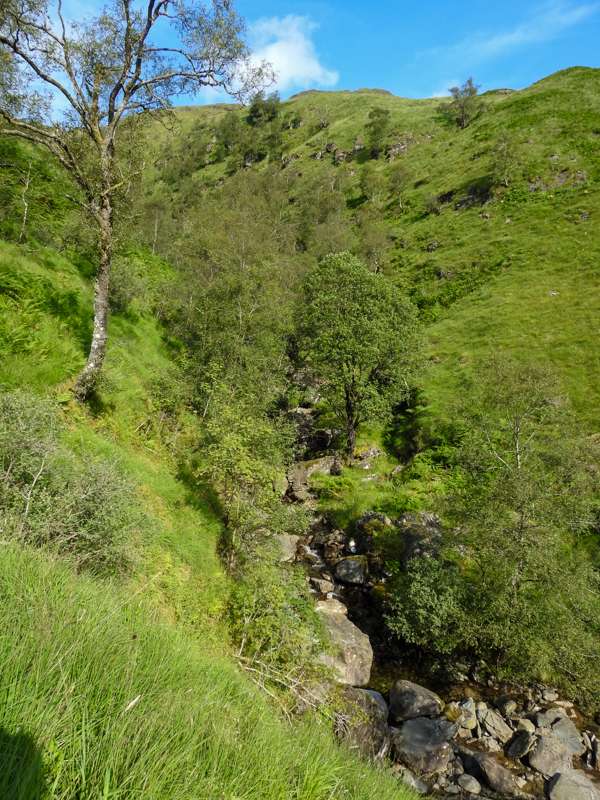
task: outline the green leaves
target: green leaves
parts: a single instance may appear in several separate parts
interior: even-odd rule
[[[418,363],[419,344],[416,314],[410,303],[400,295],[383,275],[371,272],[357,259],[348,252],[326,257],[306,278],[298,325],[301,356],[331,409],[345,425],[348,435],[348,449],[353,449],[352,439],[359,424],[368,420],[385,419],[392,407],[406,397]]]

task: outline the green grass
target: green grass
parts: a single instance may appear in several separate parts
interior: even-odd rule
[[[335,745],[328,722],[311,717],[290,726],[266,696],[239,670],[231,654],[223,613],[230,586],[216,554],[221,525],[210,506],[178,477],[177,465],[165,440],[192,434],[194,428],[184,420],[183,431],[160,431],[156,386],[172,376],[171,352],[155,319],[143,310],[114,315],[101,404],[89,411],[72,402],[67,390],[84,359],[89,326],[91,293],[87,281],[69,260],[49,250],[28,249],[0,242],[0,387],[20,387],[58,399],[66,425],[65,444],[82,460],[97,456],[118,463],[136,487],[148,524],[138,533],[136,571],[122,582],[105,582],[80,575],[48,554],[0,541],[0,797],[15,800],[331,800],[374,797],[407,800],[413,796],[385,771],[372,769]]]
[[[411,796],[389,775],[369,769],[352,755],[337,749],[326,730],[311,718],[290,728],[229,660],[212,646],[186,636],[151,613],[144,600],[144,586],[134,593],[77,576],[42,554],[3,544],[0,560],[0,600],[3,622],[0,632],[0,748],[2,752],[0,796],[9,800],[111,800],[115,798],[226,800],[336,800],[377,796],[385,800],[407,800]]]

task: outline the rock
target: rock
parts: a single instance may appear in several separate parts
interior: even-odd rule
[[[406,785],[418,794],[423,795],[429,794],[429,787],[425,782],[418,778],[406,767],[402,765],[397,765],[395,771]]]
[[[405,569],[414,558],[432,557],[437,555],[440,549],[442,541],[441,525],[438,517],[434,514],[423,512],[416,513],[404,513],[397,524],[402,534],[403,548],[401,563]]]
[[[521,792],[517,784],[516,779],[512,772],[498,762],[494,756],[482,753],[478,753],[462,747],[460,754],[464,764],[466,772],[470,774],[499,794],[508,797],[521,797]]]
[[[335,730],[337,735],[352,749],[357,751],[362,757],[374,760],[384,758],[390,747],[390,734],[387,722],[388,716],[388,710],[384,698],[377,692],[351,687],[344,690],[342,710],[336,714]]]
[[[469,730],[474,730],[477,726],[476,706],[475,702],[471,697],[460,704],[463,716],[460,725]]]
[[[445,720],[434,720],[424,717],[404,721],[399,729],[392,729],[392,741],[394,752],[397,758],[411,769],[422,775],[430,775],[444,771],[448,766],[451,750],[448,740],[452,737],[455,726]]]
[[[320,661],[332,669],[337,682],[352,686],[363,686],[368,684],[373,660],[373,653],[368,636],[361,631],[346,616],[347,611],[344,605],[335,600],[326,600],[317,602],[316,608],[322,617],[325,628],[330,638],[332,649],[332,653],[322,653]]]
[[[444,704],[440,697],[431,691],[410,681],[404,680],[398,680],[390,691],[390,710],[394,721],[402,721],[427,716],[436,716],[441,713]]]
[[[491,753],[495,753],[502,752],[502,747],[498,741],[492,736],[485,735],[479,739],[480,746],[482,747],[485,752]]]
[[[542,697],[545,702],[553,702],[558,700],[559,696],[557,691],[553,689],[544,689],[542,693]]]
[[[569,748],[559,739],[552,734],[540,736],[535,746],[529,754],[528,759],[531,767],[546,777],[551,777],[558,772],[563,772],[572,768],[572,754]]]
[[[567,747],[573,755],[583,755],[587,749],[577,728],[571,719],[567,717],[562,717],[552,725],[552,734],[561,740]]]
[[[320,472],[328,475],[336,459],[332,456],[328,456],[311,461],[298,462],[291,467],[287,474],[288,488],[286,493],[288,498],[293,501],[302,503],[307,502],[311,499],[311,494],[309,488],[309,479],[312,475]]]
[[[299,536],[291,534],[281,533],[275,537],[279,545],[281,553],[279,560],[283,563],[290,563],[295,561],[298,548],[298,544],[300,540]]]
[[[334,590],[334,584],[333,582],[323,578],[316,578],[314,577],[309,580],[314,589],[323,595],[326,595]]]
[[[561,773],[554,777],[548,788],[548,797],[552,800],[600,800],[600,789],[581,771],[570,770]]]
[[[355,524],[356,540],[359,551],[368,552],[372,550],[374,535],[379,531],[383,529],[392,527],[392,522],[386,515],[375,512],[365,512]]]
[[[495,702],[496,707],[499,711],[504,717],[511,717],[517,710],[517,705],[516,701],[511,698],[507,697],[500,697]]]
[[[525,730],[520,730],[507,747],[506,753],[510,758],[517,759],[521,758],[531,751],[536,741],[535,735]]]
[[[367,581],[368,564],[366,556],[352,556],[343,559],[336,564],[335,569],[335,575],[337,579],[345,583],[354,584],[363,584]]]
[[[458,779],[458,784],[460,788],[467,792],[471,794],[476,795],[480,794],[481,790],[481,785],[478,780],[474,777],[470,775],[466,774],[462,774]]]
[[[483,711],[477,710],[477,718],[485,732],[489,735],[497,739],[504,744],[512,738],[513,732],[504,720],[500,714],[492,709],[487,708]]]
[[[532,716],[532,720],[537,728],[548,729],[561,718],[565,716],[565,711],[561,708],[552,708],[545,711],[541,711],[536,713]]]
[[[535,732],[536,728],[534,724],[531,720],[524,718],[518,720],[517,727],[517,731],[526,731],[532,734]]]

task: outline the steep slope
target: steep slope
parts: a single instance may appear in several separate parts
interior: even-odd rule
[[[390,775],[370,769],[336,747],[327,731],[310,717],[292,727],[241,672],[232,657],[222,613],[229,587],[216,552],[222,526],[209,505],[180,479],[172,453],[173,438],[188,435],[194,426],[174,422],[163,402],[165,381],[173,397],[172,352],[161,328],[146,307],[113,315],[109,361],[99,404],[86,411],[74,404],[65,388],[83,362],[89,331],[90,287],[84,271],[54,251],[1,243],[0,248],[0,385],[3,391],[45,395],[61,407],[65,453],[83,463],[98,459],[117,467],[133,485],[145,517],[133,534],[134,568],[123,580],[79,575],[73,565],[54,554],[3,540],[0,552],[0,606],[2,617],[0,676],[5,701],[0,712],[0,796],[17,800],[88,798],[283,798],[403,798],[411,796]],[[160,287],[171,271],[161,262],[144,255],[144,273]]]

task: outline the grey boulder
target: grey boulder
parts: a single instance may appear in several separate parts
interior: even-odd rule
[[[364,556],[353,556],[343,559],[336,564],[335,569],[335,574],[337,579],[345,583],[354,584],[364,584],[367,578],[368,568],[367,558]]]
[[[572,770],[556,775],[550,784],[548,791],[548,797],[552,800],[600,800],[600,788],[591,781],[584,772]]]
[[[512,772],[497,761],[495,757],[488,754],[472,751],[462,748],[460,754],[466,772],[502,796],[512,798],[517,798],[523,796]]]
[[[487,734],[495,738],[504,744],[510,740],[513,735],[513,731],[504,720],[500,714],[492,709],[486,708],[485,710],[477,711],[477,717],[482,727]]]
[[[436,716],[440,714],[444,706],[443,702],[437,694],[426,688],[407,680],[398,680],[390,690],[390,709],[393,719],[398,722],[428,716]]]
[[[447,768],[451,752],[449,741],[455,733],[456,726],[446,720],[434,720],[424,717],[405,721],[398,729],[392,729],[392,742],[395,755],[397,759],[420,775],[431,775],[437,773],[444,772]]]
[[[322,653],[320,658],[321,662],[332,669],[335,680],[339,683],[352,686],[363,686],[369,683],[373,657],[373,652],[368,636],[349,620],[346,615],[347,611],[344,605],[335,600],[326,600],[317,602],[316,608],[322,619],[331,644],[331,652]]]
[[[540,736],[534,747],[531,751],[528,756],[530,766],[548,778],[559,772],[569,771],[572,767],[572,752],[562,741],[552,734]]]
[[[384,698],[378,692],[357,688],[349,687],[344,690],[342,708],[337,712],[335,728],[337,735],[353,750],[357,751],[362,757],[373,760],[384,758],[390,748],[390,734],[387,722],[388,716],[388,710]]]

